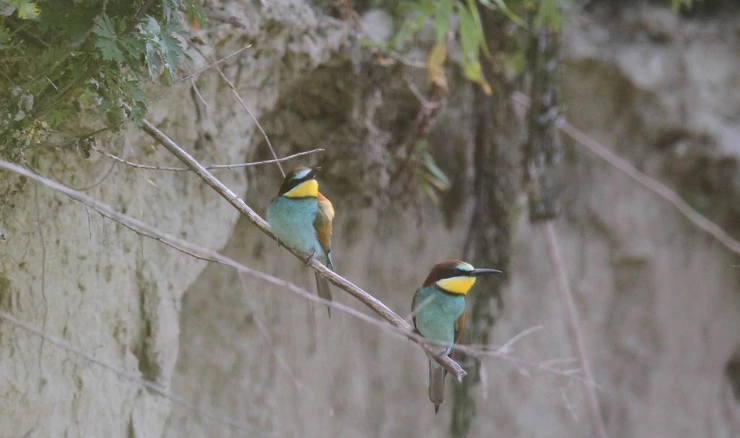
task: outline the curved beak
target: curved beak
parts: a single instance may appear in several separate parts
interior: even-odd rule
[[[474,269],[470,274],[471,277],[477,277],[489,274],[503,274],[503,272],[499,270],[493,269],[482,268],[478,269]]]

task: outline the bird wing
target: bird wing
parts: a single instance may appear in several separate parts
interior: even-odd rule
[[[317,237],[329,260],[329,268],[332,268],[330,255],[331,247],[332,223],[335,213],[331,202],[324,196],[320,193],[318,193],[318,210],[314,222],[314,229],[315,227]]]
[[[455,324],[455,344],[459,343],[460,339],[461,339],[465,324],[466,314],[464,310],[461,315],[458,319]]]
[[[419,333],[418,329],[416,325],[416,307],[417,303],[416,302],[419,292],[418,288],[413,297],[412,302],[411,308],[412,312],[412,318],[414,329],[417,333]]]

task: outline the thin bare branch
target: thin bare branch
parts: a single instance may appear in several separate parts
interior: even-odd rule
[[[203,260],[214,261],[225,264],[248,274],[265,279],[269,277],[275,283],[302,294],[303,290],[290,283],[246,267],[229,258],[208,250],[204,253],[203,248],[162,233],[141,221],[119,213],[110,207],[63,185],[37,175],[19,166],[0,160],[0,168],[17,173],[39,182],[95,209],[102,214],[146,236]],[[227,187],[206,170],[202,165],[149,122],[144,119],[143,129],[185,163],[209,185],[270,238],[275,239],[268,224]],[[336,286],[352,295],[393,325],[404,331],[412,340],[420,345],[430,356],[435,356],[435,352],[430,343],[422,338],[413,338],[413,329],[408,323],[377,299],[349,281],[330,270],[314,258],[309,261],[309,266]],[[447,356],[440,356],[435,359],[460,381],[467,373],[457,363]],[[306,256],[290,248],[285,248],[305,263]],[[307,293],[306,298],[317,300],[323,304],[330,303]]]
[[[203,7],[202,9],[204,13],[210,20],[222,22],[242,29],[246,27],[240,20],[235,17],[230,13],[225,11],[221,11],[210,8]]]
[[[241,105],[243,107],[254,122],[264,137],[267,144],[275,160],[278,160],[275,150],[267,134],[253,113],[238,93],[234,85],[225,75],[219,66],[215,63],[214,67],[225,82],[230,88],[232,92]],[[206,61],[211,62],[212,60],[208,57],[195,45],[191,45]],[[285,173],[280,161],[275,161],[277,164],[283,177],[285,177]]]
[[[281,162],[315,153],[319,153],[325,151],[324,149],[315,149],[313,150],[301,152],[274,160],[267,160],[256,162],[234,164],[216,165],[204,166],[204,168],[209,170],[232,169],[248,167],[260,165],[271,164],[277,162]],[[149,165],[132,162],[106,152],[98,150],[98,152],[114,160],[135,168],[151,170],[168,171],[178,172],[187,171],[192,171],[192,169],[185,167],[170,167],[155,165]]]
[[[443,345],[426,340],[416,333],[410,333],[408,328],[390,324],[335,301],[327,301],[308,291],[290,282],[243,265],[217,252],[169,235],[139,220],[117,212],[110,206],[65,186],[10,163],[0,160],[0,169],[5,169],[21,174],[65,195],[96,211],[106,217],[144,237],[152,239],[197,259],[222,264],[243,273],[288,290],[312,302],[330,306],[377,327],[392,335],[410,339],[420,344]],[[562,359],[552,359],[541,362],[537,362],[510,356],[501,352],[499,347],[468,345],[454,345],[453,350],[463,351],[472,356],[485,356],[501,359],[520,367],[531,368],[551,374],[569,378],[599,388],[594,382],[588,381],[579,376],[572,376],[559,369],[550,367],[549,364]],[[524,333],[531,333],[534,329],[528,329],[514,338],[522,339]]]
[[[564,262],[560,250],[554,226],[552,221],[547,221],[544,225],[545,229],[548,251],[557,273],[558,287],[562,301],[566,309],[566,327],[576,355],[580,361],[584,379],[588,381],[593,381],[591,365],[580,326],[580,319],[577,311]],[[608,437],[599,405],[599,401],[594,386],[584,385],[583,389],[587,404],[589,415],[597,437],[602,438]]]
[[[196,95],[199,99],[201,103],[206,107],[204,108],[209,108],[209,105],[200,92],[199,88],[198,88],[194,78],[192,76],[190,79],[191,86]],[[188,67],[184,67],[188,70],[188,73],[191,73]]]
[[[563,121],[559,129],[579,144],[641,185],[669,202],[692,223],[712,236],[724,246],[734,253],[740,255],[740,242],[729,235],[726,231],[694,209],[676,193],[665,185],[637,169],[628,162],[615,154],[601,144],[567,122]],[[522,93],[516,92],[511,97],[513,101],[526,107],[529,103],[529,98]]]
[[[142,120],[143,130],[146,132],[181,160],[228,202],[249,219],[259,229],[277,242],[267,223],[258,215],[242,200],[209,172],[196,160],[155,127],[148,120]],[[410,334],[414,331],[410,325],[376,298],[324,266],[315,258],[311,258],[308,263],[314,270],[333,284],[356,298],[377,313],[383,318],[395,326],[404,329]],[[459,382],[467,374],[457,363],[445,355],[436,358],[437,362],[444,366]],[[435,356],[434,350],[425,342],[416,340],[428,354]],[[306,256],[301,253],[290,248],[285,248],[305,263]]]
[[[519,333],[512,338],[503,345],[495,350],[499,353],[503,354],[507,354],[511,351],[514,344],[518,342],[522,339],[534,333],[543,329],[543,326],[539,325],[537,326],[531,327]]]
[[[431,101],[426,98],[421,92],[418,88],[408,76],[408,75],[404,73],[403,78],[406,84],[409,89],[414,95],[423,107],[429,110],[437,109],[441,105],[441,101]]]
[[[116,366],[112,365],[89,354],[61,339],[45,332],[19,320],[10,314],[0,310],[0,318],[12,325],[41,338],[41,339],[90,363],[95,364],[115,374],[121,378],[136,383],[176,404],[196,413],[204,418],[218,423],[225,424],[236,429],[258,434],[260,436],[268,436],[266,432],[257,428],[209,411],[199,407],[179,396],[168,391],[163,387],[155,383],[128,372]]]
[[[231,58],[236,56],[245,50],[251,47],[253,45],[249,44],[227,56],[209,64],[202,68],[181,78],[177,79],[174,83],[176,85],[189,80],[210,69],[217,66],[222,63]]]

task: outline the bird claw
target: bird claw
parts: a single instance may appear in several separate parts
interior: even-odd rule
[[[310,254],[308,254],[304,260],[305,265],[308,266],[310,265],[311,261],[315,258],[316,252],[315,248]]]

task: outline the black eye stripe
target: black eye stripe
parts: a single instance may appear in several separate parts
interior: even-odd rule
[[[296,176],[292,176],[292,177],[284,181],[279,190],[278,195],[282,195],[286,193],[294,188],[303,182],[303,180],[295,177]]]
[[[465,270],[457,268],[448,268],[447,271],[443,277],[446,278],[450,278],[462,276],[469,276],[469,272]]]

